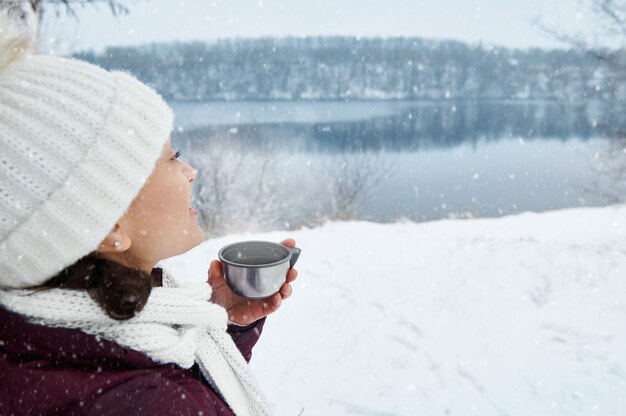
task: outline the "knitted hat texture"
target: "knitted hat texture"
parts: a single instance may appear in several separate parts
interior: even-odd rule
[[[64,268],[95,249],[127,209],[151,173],[172,129],[173,117],[171,110],[156,92],[126,73],[109,71],[78,60],[30,53],[20,39],[21,35],[6,16],[0,15],[0,288],[19,288],[41,284]]]

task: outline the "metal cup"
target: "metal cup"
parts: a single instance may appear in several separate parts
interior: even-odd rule
[[[260,299],[269,297],[278,292],[281,286],[285,283],[288,271],[294,266],[301,252],[299,248],[291,249],[280,244],[264,241],[245,241],[228,245],[219,250],[218,257],[222,264],[222,269],[227,283],[232,290],[240,296],[252,299]]]

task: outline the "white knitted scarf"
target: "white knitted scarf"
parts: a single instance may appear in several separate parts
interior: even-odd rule
[[[24,316],[31,322],[56,327],[75,328],[114,342],[118,344],[144,353],[159,363],[174,363],[183,368],[191,368],[196,361],[207,380],[229,405],[236,415],[268,415],[268,409],[242,355],[227,332],[227,313],[223,307],[209,302],[211,294],[211,286],[204,284],[185,287],[154,287],[143,310],[134,318],[124,321],[110,319],[85,291],[60,289],[52,289],[34,292],[29,290],[0,290],[0,305]]]

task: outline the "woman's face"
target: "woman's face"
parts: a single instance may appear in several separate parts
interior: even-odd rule
[[[107,253],[110,258],[128,266],[139,268],[149,272],[159,260],[183,253],[200,244],[204,239],[204,233],[198,224],[197,212],[191,210],[192,182],[197,174],[192,167],[176,157],[176,152],[171,146],[171,139],[167,139],[154,170],[113,231],[117,239],[122,236],[121,245]]]

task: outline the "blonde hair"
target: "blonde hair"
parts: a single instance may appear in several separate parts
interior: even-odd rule
[[[37,50],[37,42],[27,28],[22,24],[16,21],[16,19],[8,15],[7,11],[0,11],[0,70],[3,69],[19,59],[26,58],[30,55],[35,54]]]

